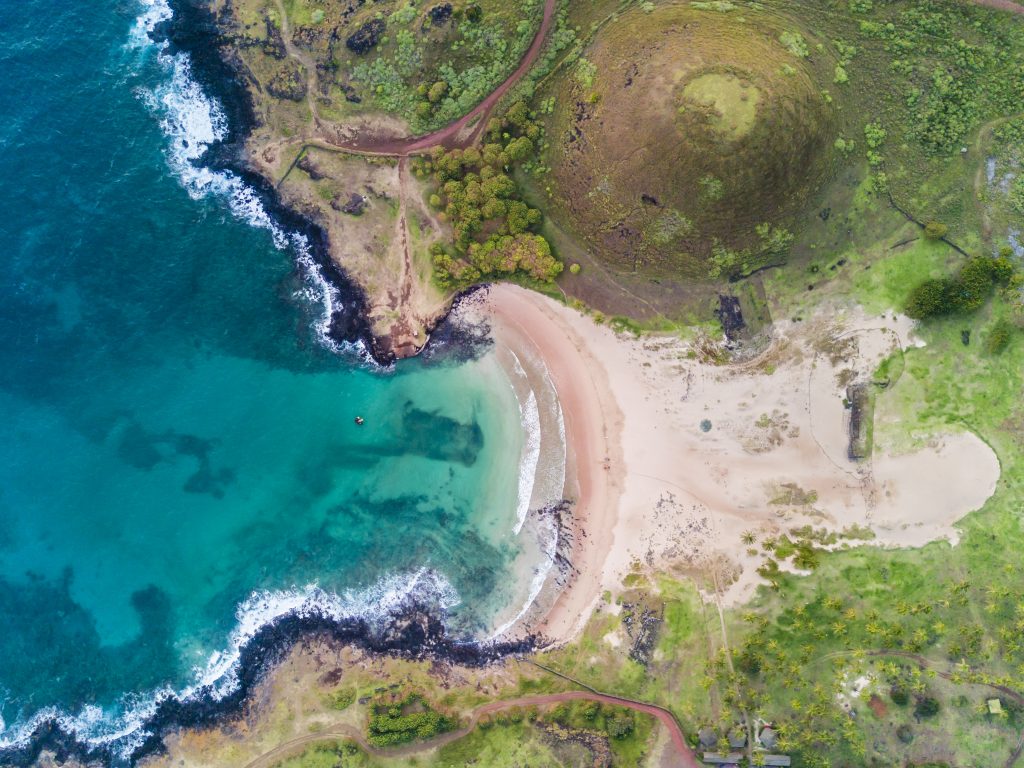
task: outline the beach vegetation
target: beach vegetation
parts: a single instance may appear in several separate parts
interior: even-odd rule
[[[434,710],[423,696],[417,693],[409,693],[399,697],[392,697],[371,702],[368,726],[368,741],[375,746],[393,746],[430,738],[455,729],[457,725],[455,718]]]
[[[931,278],[919,283],[908,296],[905,305],[906,314],[915,319],[924,319],[955,314],[973,313],[980,309],[993,294],[996,286],[1008,285],[1014,273],[1014,266],[1006,258],[972,257],[951,277]]]
[[[518,275],[540,283],[551,282],[562,270],[563,266],[544,236],[538,232],[542,218],[540,210],[524,203],[513,170],[529,164],[542,131],[523,101],[511,105],[501,120],[491,121],[482,149],[450,150],[436,149],[428,160],[418,160],[413,168],[416,175],[430,177],[437,190],[431,195],[431,204],[442,209],[452,228],[453,242],[447,247],[438,242],[433,249],[434,276],[438,284],[447,289],[458,289],[482,280],[496,277],[513,278]]]

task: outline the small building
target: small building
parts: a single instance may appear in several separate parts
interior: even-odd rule
[[[763,759],[763,765],[766,766],[786,768],[791,766],[791,757],[784,755],[765,755]]]
[[[738,752],[725,754],[714,752],[704,752],[703,757],[703,762],[710,765],[729,766],[735,766],[744,758],[743,754]]]
[[[698,738],[701,749],[706,750],[712,750],[717,747],[719,738],[717,731],[709,726],[706,726],[698,731]]]
[[[747,735],[743,727],[737,726],[730,731],[728,735],[728,740],[730,747],[734,750],[743,749],[747,743]]]
[[[988,712],[993,715],[998,715],[1002,714],[1003,710],[1000,699],[996,698],[993,698],[986,701]]]
[[[758,741],[761,746],[769,750],[776,748],[778,741],[778,736],[776,731],[770,726],[764,726],[761,730],[758,736]]]

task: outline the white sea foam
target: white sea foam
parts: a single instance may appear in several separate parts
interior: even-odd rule
[[[564,489],[567,459],[567,448],[564,415],[548,370],[542,361],[530,361],[543,371],[543,385],[539,394],[530,386],[524,401],[515,385],[512,388],[518,402],[524,439],[519,468],[517,518],[514,532],[521,536],[525,524],[530,517],[531,505],[537,496],[535,511],[561,500]],[[490,641],[502,637],[528,615],[540,594],[556,559],[559,532],[555,521],[548,517],[537,514],[535,532],[541,556],[535,567],[525,601],[514,616],[497,627],[486,640]],[[511,375],[520,383],[529,387],[529,378],[518,355],[508,348],[513,363]],[[552,448],[550,434],[542,441],[542,424],[556,424],[558,433],[557,446]],[[542,420],[541,413],[542,403],[551,418]]]
[[[540,457],[541,441],[541,428],[540,415],[536,396],[531,388],[524,403],[514,385],[512,388],[519,407],[520,420],[524,436],[524,442],[520,458],[517,491],[517,521],[514,528],[514,533],[519,534],[526,520],[529,511]],[[509,348],[514,363],[514,374],[520,381],[528,383],[527,375],[517,355]]]
[[[252,226],[269,232],[276,248],[293,252],[302,277],[302,287],[296,292],[298,297],[321,309],[313,324],[318,340],[326,347],[336,352],[351,352],[368,362],[369,356],[362,342],[341,346],[330,337],[333,316],[343,309],[339,291],[328,279],[312,254],[309,241],[303,234],[286,231],[272,219],[256,190],[235,174],[225,170],[215,170],[201,164],[210,148],[228,137],[228,120],[221,105],[207,95],[193,75],[191,59],[186,52],[171,53],[167,44],[154,42],[150,36],[157,25],[171,18],[172,12],[166,0],[144,0],[143,11],[130,32],[128,47],[134,51],[155,50],[157,61],[164,74],[163,80],[155,86],[136,88],[137,95],[156,117],[169,142],[166,152],[168,166],[191,198],[198,200],[211,196],[224,201],[234,216]]]
[[[91,748],[107,747],[116,755],[127,758],[151,735],[143,727],[163,700],[173,698],[185,703],[207,697],[218,700],[233,693],[239,685],[238,672],[242,650],[262,629],[286,617],[323,618],[339,622],[357,618],[367,622],[371,632],[381,632],[389,620],[414,604],[425,604],[446,612],[460,602],[456,589],[442,575],[432,569],[422,568],[412,572],[387,577],[367,589],[337,593],[324,590],[315,585],[285,590],[256,592],[238,606],[235,625],[226,648],[211,655],[206,664],[193,670],[194,683],[179,692],[166,688],[145,694],[126,697],[119,709],[124,713],[116,716],[90,704],[73,716],[51,707],[37,712],[31,720],[10,729],[0,728],[0,749],[24,746],[39,725],[55,720],[63,730]]]
[[[501,638],[521,621],[531,610],[540,594],[555,563],[558,544],[559,531],[556,522],[549,517],[538,517],[538,523],[537,536],[543,555],[541,562],[535,567],[534,573],[526,599],[517,614],[502,624],[489,635],[484,642],[490,642]]]

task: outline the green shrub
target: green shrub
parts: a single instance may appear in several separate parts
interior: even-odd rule
[[[925,237],[932,240],[938,240],[944,237],[948,232],[948,226],[940,222],[933,220],[927,222],[924,228]]]
[[[999,355],[1006,349],[1010,342],[1013,328],[1009,321],[1005,319],[1000,319],[990,328],[986,337],[985,346],[987,352],[991,355]]]
[[[355,689],[345,688],[329,694],[328,699],[329,706],[333,709],[338,710],[345,710],[355,702],[356,697],[356,693]]]
[[[605,717],[605,731],[612,738],[618,740],[624,739],[630,736],[635,730],[635,719],[633,713],[627,710],[617,710]]]
[[[940,704],[936,698],[929,696],[924,696],[919,698],[915,707],[914,711],[917,716],[924,718],[934,717],[940,710]]]
[[[893,685],[890,690],[890,697],[893,702],[899,706],[906,706],[909,702],[909,695],[907,691],[904,687],[897,685]]]
[[[905,311],[908,316],[914,319],[923,319],[948,314],[953,311],[951,295],[952,291],[952,281],[945,279],[930,279],[923,282],[913,289],[906,302]]]
[[[455,720],[430,708],[422,697],[417,694],[410,694],[399,700],[392,702],[377,702],[372,705],[369,723],[368,741],[375,746],[391,746],[427,739],[452,730],[457,726]]]
[[[1013,279],[1014,269],[1009,260],[1003,258],[971,257],[953,278],[928,279],[913,289],[908,297],[905,307],[906,314],[915,319],[923,319],[958,313],[971,313],[983,306],[992,294],[995,284],[1007,284]]]

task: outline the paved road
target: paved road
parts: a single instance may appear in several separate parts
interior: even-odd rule
[[[283,761],[300,753],[315,743],[343,739],[351,739],[367,752],[378,757],[401,758],[437,748],[467,736],[482,716],[517,707],[543,706],[578,700],[589,700],[623,707],[653,716],[669,731],[675,755],[670,765],[679,768],[702,768],[700,763],[686,742],[679,723],[669,711],[655,705],[588,691],[569,691],[560,693],[531,696],[491,702],[474,710],[466,727],[429,740],[397,748],[381,749],[368,743],[361,731],[352,726],[340,725],[327,730],[301,736],[283,743],[247,764],[246,768],[271,768]]]

